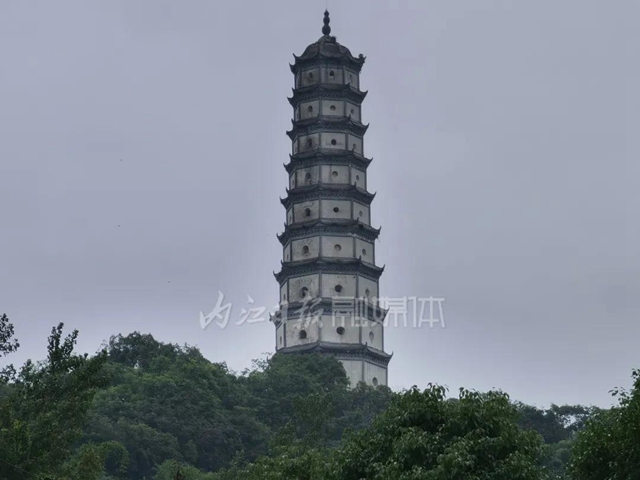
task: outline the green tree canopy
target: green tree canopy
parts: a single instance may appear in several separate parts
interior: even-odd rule
[[[627,480],[640,479],[640,370],[632,371],[633,382],[632,391],[616,390],[612,393],[620,398],[618,406],[609,410],[598,412],[587,423],[585,428],[578,434],[573,450],[569,470],[574,480]]]
[[[78,334],[77,330],[63,338],[63,323],[52,330],[48,343],[48,355],[46,361],[38,363],[28,361],[17,374],[5,379],[4,394],[0,397],[0,477],[4,480],[22,480],[26,478],[45,479],[75,479],[79,470],[86,472],[102,472],[102,465],[95,465],[95,455],[74,457],[76,442],[81,438],[85,419],[96,391],[108,384],[103,369],[106,359],[104,352],[92,357],[74,354],[74,349]],[[3,329],[13,334],[13,327]],[[6,347],[7,334],[3,338]],[[16,350],[4,348],[4,352]],[[103,453],[94,451],[98,456]]]
[[[542,439],[536,432],[520,430],[517,424],[518,414],[506,395],[500,392],[478,393],[460,389],[458,401],[446,401],[444,387],[430,386],[422,392],[414,388],[399,396],[389,409],[377,418],[371,427],[354,434],[338,452],[337,465],[332,478],[347,480],[373,479],[377,480],[412,479],[445,480],[453,479],[534,480],[548,478],[546,470],[541,466],[544,456]]]

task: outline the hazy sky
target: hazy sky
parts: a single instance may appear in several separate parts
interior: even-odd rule
[[[501,388],[517,399],[537,404],[560,403],[610,404],[609,389],[630,384],[631,368],[640,366],[640,190],[639,3],[632,1],[567,0],[509,1],[329,1],[332,33],[355,54],[366,54],[361,87],[369,92],[363,107],[363,120],[371,125],[365,138],[365,155],[375,158],[369,170],[369,190],[378,192],[372,208],[372,224],[382,228],[376,259],[387,267],[379,285],[381,296],[445,296],[445,328],[387,329],[385,349],[394,353],[389,372],[391,386],[397,389],[430,382],[478,389]],[[321,35],[324,1],[20,1],[0,2],[0,308],[14,323],[23,348],[7,361],[44,358],[48,331],[59,322],[80,330],[80,349],[94,353],[109,335],[142,330],[163,341],[196,344],[208,358],[240,371],[263,353],[274,351],[274,327],[268,322],[236,326],[249,294],[257,305],[274,306],[279,290],[272,273],[280,267],[281,249],[275,235],[283,230],[285,189],[292,110],[286,99],[294,82],[288,64]],[[199,328],[199,313],[213,310],[219,290],[234,304],[228,327]]]

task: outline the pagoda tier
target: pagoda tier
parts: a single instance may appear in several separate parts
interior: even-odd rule
[[[314,117],[306,118],[302,120],[292,120],[293,127],[292,130],[286,132],[293,142],[298,136],[324,130],[337,131],[347,131],[352,133],[361,137],[365,134],[369,126],[361,123],[349,117],[338,117],[334,115],[319,115]]]
[[[276,350],[277,354],[318,352],[335,356],[341,361],[354,388],[360,382],[375,385],[387,385],[387,366],[391,356],[384,352],[384,319],[387,312],[379,304],[379,279],[385,269],[376,265],[375,244],[381,231],[371,226],[371,208],[375,195],[367,189],[368,168],[372,160],[364,156],[364,137],[369,127],[361,121],[361,106],[367,94],[360,89],[360,72],[365,60],[363,55],[355,57],[330,34],[329,15],[325,12],[323,35],[318,41],[308,46],[291,67],[295,78],[292,96],[288,99],[293,109],[292,128],[287,133],[292,143],[289,163],[283,166],[290,177],[285,198],[280,200],[286,212],[285,231],[277,237],[283,248],[280,272],[273,273],[280,286],[280,309],[270,318],[276,328]]]
[[[321,234],[343,234],[360,237],[373,243],[378,237],[381,229],[376,229],[357,220],[347,219],[346,220],[340,219],[329,220],[321,219],[316,219],[306,222],[302,222],[290,227],[286,228],[284,232],[277,236],[283,247],[293,239],[302,237],[317,236]]]
[[[357,104],[361,104],[365,98],[368,92],[363,92],[356,88],[350,84],[315,84],[293,89],[293,96],[287,99],[294,109],[302,102],[318,99],[343,99]]]
[[[287,304],[285,308],[274,313],[271,317],[271,321],[278,326],[284,321],[299,320],[306,317],[315,317],[315,318],[332,316],[337,319],[341,317],[343,309],[348,306],[358,313],[360,317],[373,322],[378,322],[383,321],[388,311],[373,301],[368,299],[358,299],[346,301],[342,303],[333,299],[319,298],[312,302],[291,302]]]
[[[346,344],[344,343],[337,345],[327,342],[316,342],[311,343],[282,348],[282,353],[317,353],[332,354],[340,359],[347,358],[361,359],[364,361],[371,362],[386,369],[392,355],[388,354],[381,350],[372,347],[366,344],[359,343]],[[364,371],[365,364],[363,362],[362,366]]]
[[[313,150],[298,153],[294,155],[290,154],[290,162],[284,165],[285,170],[290,174],[296,169],[300,169],[316,165],[323,164],[329,165],[334,164],[348,165],[353,167],[358,170],[365,171],[373,159],[367,158],[353,151],[338,151],[334,149],[324,149],[321,148]]]
[[[277,281],[281,282],[290,277],[298,275],[303,275],[318,272],[338,274],[347,273],[356,273],[373,280],[377,281],[385,269],[367,262],[360,256],[353,258],[340,258],[319,256],[315,258],[284,262],[281,262],[282,268],[280,272],[274,274]]]
[[[287,197],[280,200],[283,206],[287,209],[291,207],[294,203],[309,200],[319,200],[325,198],[353,199],[365,205],[370,205],[376,195],[370,193],[354,184],[346,185],[327,184],[317,183],[317,184],[298,186],[291,190],[287,189]]]

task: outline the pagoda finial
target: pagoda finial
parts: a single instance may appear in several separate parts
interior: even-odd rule
[[[325,10],[324,14],[324,18],[323,21],[324,25],[322,29],[322,33],[325,35],[329,35],[331,32],[331,28],[329,25],[330,21],[329,14],[328,10]]]

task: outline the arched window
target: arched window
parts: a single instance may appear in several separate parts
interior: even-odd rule
[[[305,217],[310,217],[311,215],[311,210],[309,208],[305,208],[304,213],[305,213]]]
[[[306,330],[300,330],[299,335],[299,339],[301,339],[302,340],[307,338],[307,334]]]
[[[302,251],[303,255],[308,255],[310,252],[309,246],[305,245],[302,247]]]

